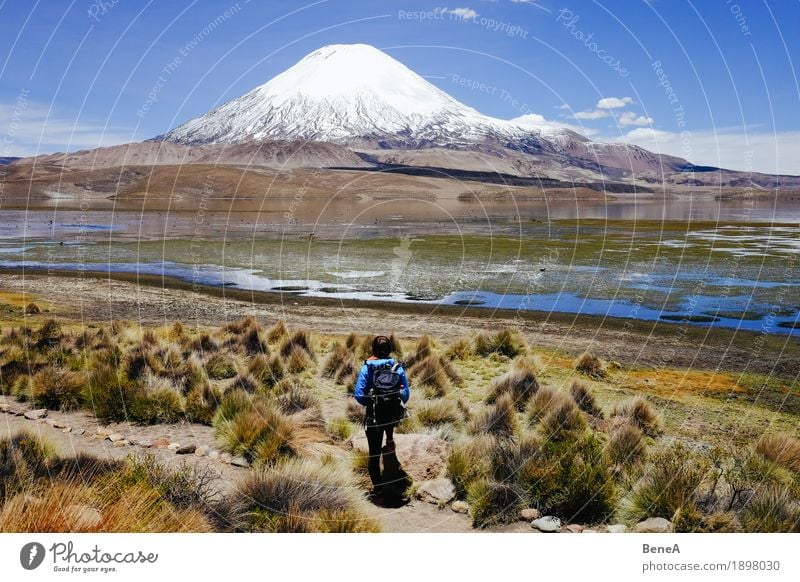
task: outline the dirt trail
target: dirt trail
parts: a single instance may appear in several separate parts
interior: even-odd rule
[[[171,449],[146,447],[138,443],[150,444],[158,438],[185,445],[209,446],[213,450],[216,446],[212,427],[184,422],[166,425],[140,426],[128,423],[99,424],[93,416],[85,412],[62,412],[48,411],[46,418],[31,420],[20,415],[31,408],[11,398],[0,396],[0,408],[7,409],[5,413],[0,413],[0,439],[27,430],[52,444],[59,455],[68,457],[83,453],[109,459],[122,459],[131,454],[151,454],[164,465],[176,469],[187,463],[211,472],[214,490],[224,494],[232,489],[237,479],[241,478],[249,469],[235,466],[218,458],[214,459],[193,454],[180,455]],[[453,533],[473,531],[468,517],[446,508],[440,509],[430,503],[415,500],[401,508],[386,508],[371,506],[373,515],[378,518],[384,532],[402,532],[407,533],[430,532]],[[114,444],[105,435],[121,434],[129,444]],[[345,449],[339,449],[343,456],[349,454]],[[532,529],[524,523],[527,531]]]

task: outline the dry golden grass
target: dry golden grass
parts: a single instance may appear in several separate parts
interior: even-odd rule
[[[762,436],[756,444],[756,451],[765,458],[773,462],[780,464],[797,473],[800,473],[800,439],[795,438],[785,434],[771,434]]]
[[[574,365],[575,370],[586,375],[596,379],[603,379],[606,375],[606,363],[600,358],[588,352],[584,352],[575,360]]]
[[[645,398],[638,397],[618,405],[613,411],[612,416],[621,417],[625,419],[649,436],[657,436],[661,431],[661,421],[660,417],[652,405]]]

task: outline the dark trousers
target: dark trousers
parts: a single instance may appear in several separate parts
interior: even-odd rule
[[[365,430],[368,443],[369,453],[368,471],[373,485],[376,489],[381,487],[383,483],[380,466],[383,444],[383,435],[386,434],[387,443],[393,441],[393,434],[394,426],[390,425],[384,426],[378,426],[368,425]]]

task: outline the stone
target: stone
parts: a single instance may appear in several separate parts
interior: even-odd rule
[[[0,402],[0,412],[2,412],[4,413],[9,411],[10,407],[10,405],[6,402]]]
[[[65,513],[72,519],[72,524],[71,531],[87,530],[91,530],[99,526],[102,521],[102,513],[98,510],[90,506],[78,504],[72,504],[65,507]]]
[[[632,531],[635,533],[669,533],[673,532],[673,524],[668,520],[662,517],[651,517],[635,525]]]
[[[236,456],[231,459],[230,464],[234,466],[246,468],[250,467],[249,461],[245,458],[241,456]]]
[[[189,444],[176,449],[176,454],[183,455],[194,454],[197,448],[195,444]]]
[[[35,420],[44,419],[47,415],[47,409],[36,409],[34,410],[30,410],[24,413],[24,418],[31,420]]]
[[[568,524],[562,528],[562,531],[564,531],[568,533],[581,533],[584,531],[584,527],[578,524]]]
[[[69,431],[73,434],[80,436],[85,434],[85,429],[79,428],[73,428]]]
[[[426,502],[443,506],[455,498],[456,492],[454,485],[449,479],[443,477],[423,482],[418,488],[416,494],[419,499]]]
[[[143,439],[137,438],[131,438],[130,437],[129,442],[132,446],[137,446],[146,448],[150,448],[151,444],[151,443]]]
[[[233,457],[228,453],[221,453],[219,458],[221,462],[228,464],[230,464],[232,460]]]
[[[552,516],[544,516],[531,522],[531,526],[543,532],[550,533],[559,531],[561,528],[561,521],[559,518]]]
[[[111,430],[103,427],[98,427],[95,432],[97,435],[104,438],[107,437],[113,433]]]
[[[122,434],[118,433],[113,433],[111,434],[106,436],[106,439],[114,443],[124,440],[124,436]]]
[[[10,414],[17,416],[24,416],[27,412],[23,409],[14,407],[10,407],[7,412]]]
[[[118,441],[114,441],[113,444],[114,447],[121,447],[130,445],[129,441],[123,439],[123,440]]]
[[[168,446],[167,447],[168,450],[176,451],[181,448],[181,447],[180,443],[174,442],[170,442]]]
[[[167,449],[170,443],[168,439],[164,438],[159,438],[153,440],[150,444],[150,448],[161,449]]]
[[[532,508],[528,508],[520,511],[520,519],[526,521],[531,522],[541,517],[541,513],[538,509]]]
[[[210,446],[204,445],[196,448],[194,452],[195,456],[201,457],[206,456],[207,456],[210,450]]]
[[[431,435],[410,433],[412,434],[395,434],[394,439],[396,447],[396,456],[403,470],[416,482],[421,482],[437,478],[443,475],[451,448],[451,444],[444,440]],[[368,444],[365,436],[355,436],[348,443],[355,451],[368,452]]]
[[[56,429],[61,429],[68,428],[66,424],[63,421],[59,420],[52,419],[48,419],[47,418],[46,423]]]
[[[469,514],[470,506],[464,501],[459,500],[454,502],[453,502],[451,506],[451,510],[457,513],[465,514]]]
[[[219,452],[215,450],[211,450],[208,454],[208,458],[213,460],[217,460],[220,459],[220,454]]]
[[[628,527],[623,524],[613,524],[607,526],[606,531],[609,533],[624,533],[628,531]]]

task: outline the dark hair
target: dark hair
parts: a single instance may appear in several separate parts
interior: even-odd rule
[[[392,344],[389,338],[385,336],[376,336],[372,343],[372,351],[375,356],[381,359],[385,359],[389,357],[392,350]]]

